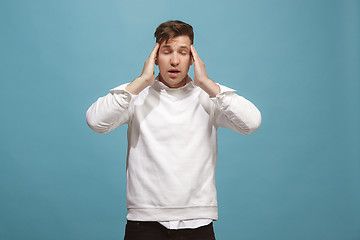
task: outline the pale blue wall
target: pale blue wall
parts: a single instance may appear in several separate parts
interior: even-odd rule
[[[0,240],[122,239],[126,215],[125,184],[126,127],[122,127],[111,133],[102,135],[92,132],[85,123],[85,113],[90,104],[113,87],[132,80],[141,73],[142,66],[154,44],[153,33],[158,24],[169,19],[179,19],[191,23],[195,30],[195,45],[200,56],[206,64],[208,75],[216,81],[233,88],[256,104],[262,112],[263,122],[261,127],[254,135],[243,136],[225,129],[219,130],[219,153],[217,179],[219,206],[219,221],[214,225],[218,240],[305,240],[360,240],[360,153],[358,149],[360,142],[360,36],[360,1],[297,0],[199,1],[151,1],[37,0],[31,1],[13,0],[0,2],[0,99],[1,103],[0,134]]]

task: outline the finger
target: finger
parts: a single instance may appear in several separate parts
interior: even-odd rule
[[[156,43],[156,44],[153,49],[150,55],[150,59],[155,60],[157,53],[157,52],[159,48],[159,43]]]
[[[194,46],[192,44],[191,47],[191,53],[192,51],[194,61],[195,61],[200,59],[196,51]]]
[[[150,72],[152,72],[154,67],[155,61],[156,55],[157,57],[157,52],[159,48],[159,44],[157,43],[156,43],[152,51],[149,56],[149,58],[145,61],[143,69],[143,73],[146,72],[148,72],[150,75]]]

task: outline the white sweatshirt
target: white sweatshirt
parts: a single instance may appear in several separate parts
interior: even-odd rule
[[[176,88],[169,88],[157,80],[152,86],[145,89],[137,95],[133,95],[125,91],[126,84],[113,89],[105,96],[98,99],[87,111],[87,123],[95,132],[104,133],[111,131],[123,124],[128,124],[127,186],[127,196],[128,220],[147,221],[168,221],[194,219],[210,219],[217,220],[218,216],[215,183],[215,172],[217,157],[217,127],[226,127],[243,134],[250,134],[260,127],[261,117],[259,110],[250,102],[244,98],[235,94],[233,90],[220,85],[221,92],[214,98],[210,98],[202,89],[194,85],[189,77],[189,81],[184,87]]]

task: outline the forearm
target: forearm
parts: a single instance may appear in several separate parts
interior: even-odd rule
[[[148,81],[140,76],[127,85],[126,90],[127,91],[132,94],[136,95],[138,94],[147,87],[151,85],[151,82]]]
[[[145,61],[144,65],[143,70],[140,76],[127,85],[126,90],[127,91],[132,94],[136,95],[138,94],[147,87],[152,85],[155,81],[154,70],[155,59],[159,48],[159,44],[157,42],[156,44],[148,59]]]
[[[215,82],[208,78],[202,81],[198,81],[197,84],[197,85],[205,91],[211,98],[216,97],[217,94],[220,93],[220,89],[219,85],[215,83]]]

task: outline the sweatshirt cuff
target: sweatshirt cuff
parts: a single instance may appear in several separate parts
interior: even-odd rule
[[[136,98],[138,95],[133,94],[127,91],[126,88],[129,83],[124,83],[126,84],[123,84],[110,90],[110,93],[116,98],[119,103],[119,104],[124,105],[122,104],[128,105],[132,103]]]
[[[214,97],[210,98],[215,104],[218,108],[221,108],[222,102],[223,104],[224,97],[230,93],[232,93],[236,91],[236,90],[230,88],[219,84],[217,83],[218,84],[220,88],[220,92]]]

